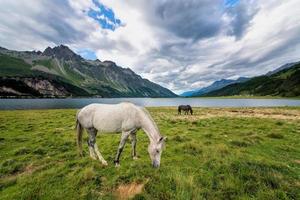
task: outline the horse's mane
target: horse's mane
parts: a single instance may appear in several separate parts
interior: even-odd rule
[[[147,109],[143,107],[140,107],[141,109],[146,115],[150,120],[158,133],[160,133],[159,129],[158,128],[156,123],[155,122]]]

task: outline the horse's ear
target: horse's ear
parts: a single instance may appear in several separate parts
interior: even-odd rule
[[[161,142],[166,140],[168,138],[166,137],[161,137],[158,142]]]

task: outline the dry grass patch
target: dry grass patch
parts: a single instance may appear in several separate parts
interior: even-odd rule
[[[300,165],[300,160],[295,160],[295,164],[296,163]]]
[[[41,168],[45,166],[38,166],[32,164],[32,163],[28,165],[22,169],[22,171],[17,172],[10,175],[5,176],[1,177],[0,182],[0,189],[2,184],[6,184],[8,182],[16,181],[18,177],[26,175],[30,175],[36,171],[40,169],[43,169]]]
[[[25,175],[29,175],[38,170],[43,168],[45,166],[38,166],[31,163],[32,164],[30,164],[25,167],[19,172],[16,173],[10,176],[17,176],[15,177]]]
[[[142,193],[144,187],[144,183],[137,183],[133,182],[135,183],[125,184],[119,185],[116,191],[116,195],[117,199],[123,200],[127,199],[131,199],[132,198],[136,195]]]
[[[173,114],[160,112],[159,117],[161,119],[168,119],[171,121],[179,121],[177,120],[194,122],[200,119],[206,119],[216,117],[243,117],[268,118],[274,119],[291,120],[300,120],[300,110],[296,109],[295,110],[282,108],[208,108],[194,108],[194,115],[177,115],[177,109],[173,108],[168,108]]]

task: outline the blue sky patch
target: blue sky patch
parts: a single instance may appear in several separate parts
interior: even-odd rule
[[[236,5],[240,0],[224,0],[225,2],[225,6],[227,7],[231,7]]]
[[[82,57],[89,60],[96,60],[97,58],[96,54],[94,54],[96,53],[88,49],[81,49],[83,50],[78,50],[77,53]]]
[[[115,14],[114,14],[113,10],[105,6],[97,0],[93,0],[93,2],[98,9],[96,10],[90,8],[88,12],[88,16],[92,18],[97,21],[100,26],[104,29],[108,29],[113,31],[121,25],[121,20],[116,18]]]

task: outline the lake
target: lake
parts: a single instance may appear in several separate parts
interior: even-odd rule
[[[181,104],[188,104],[195,107],[267,107],[290,106],[300,106],[300,100],[284,99],[228,99],[206,98],[75,98],[73,99],[69,98],[67,99],[0,99],[0,110],[28,109],[50,109],[73,108],[80,108],[86,105],[93,103],[101,103],[114,104],[125,101],[134,103],[141,106],[149,107],[172,106],[177,106]]]

